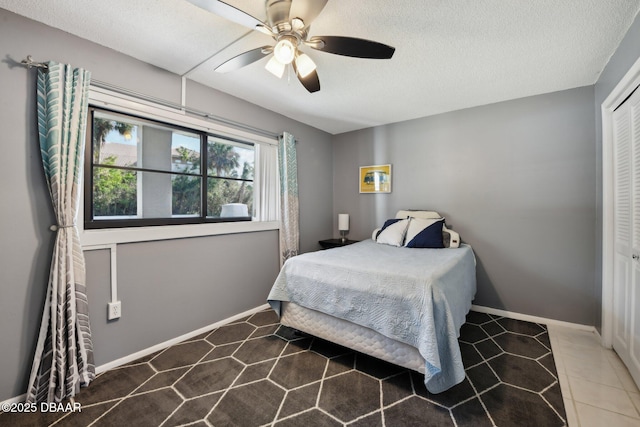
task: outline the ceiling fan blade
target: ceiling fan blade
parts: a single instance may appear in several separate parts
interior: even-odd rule
[[[196,6],[213,13],[226,19],[252,29],[261,24],[264,25],[263,22],[245,12],[219,0],[186,0]]]
[[[395,51],[395,48],[387,45],[369,40],[349,37],[335,36],[315,36],[305,42],[308,46],[321,51],[339,55],[361,58],[382,59],[388,59],[392,57]]]
[[[272,46],[263,46],[240,54],[226,61],[215,68],[216,72],[224,73],[236,70],[259,60],[271,52]]]
[[[266,4],[267,16],[268,21],[271,27],[274,27],[279,24],[289,21],[290,12],[292,0],[268,0]]]
[[[296,74],[298,78],[301,83],[308,91],[308,92],[312,93],[316,92],[320,90],[320,84],[318,76],[316,70],[314,70],[305,77],[301,77],[297,69],[295,61],[291,63]]]
[[[322,11],[327,3],[328,0],[293,0],[291,7],[290,14],[291,19],[298,18],[302,19],[307,28],[312,22]]]

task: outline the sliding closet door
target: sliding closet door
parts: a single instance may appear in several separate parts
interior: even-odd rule
[[[628,368],[637,383],[640,383],[640,91],[636,91],[628,100],[615,111],[613,116],[614,132],[614,208],[615,212],[614,223],[615,242],[614,263],[614,348]]]

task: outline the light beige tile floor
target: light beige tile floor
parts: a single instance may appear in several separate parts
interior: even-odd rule
[[[602,347],[600,337],[595,333],[549,324],[548,329],[563,396],[569,427],[625,427],[629,426],[640,427],[640,392],[627,370],[614,351]]]

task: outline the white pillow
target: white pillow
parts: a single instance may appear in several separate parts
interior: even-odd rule
[[[377,243],[385,244],[400,247],[403,245],[407,228],[409,224],[409,219],[404,219],[396,222],[390,225],[380,232],[377,237]]]
[[[408,218],[408,217],[424,219],[438,219],[443,217],[437,212],[433,211],[411,210],[399,210],[396,214],[396,218]]]
[[[460,237],[458,233],[450,229],[443,225],[443,236],[445,247],[450,248],[458,248],[460,245]]]

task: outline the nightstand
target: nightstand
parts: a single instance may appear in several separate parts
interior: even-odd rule
[[[341,239],[337,238],[338,239],[331,239],[323,240],[319,241],[320,246],[321,244],[322,249],[327,249],[344,246],[359,242],[360,241],[354,240],[347,240],[343,242]]]

